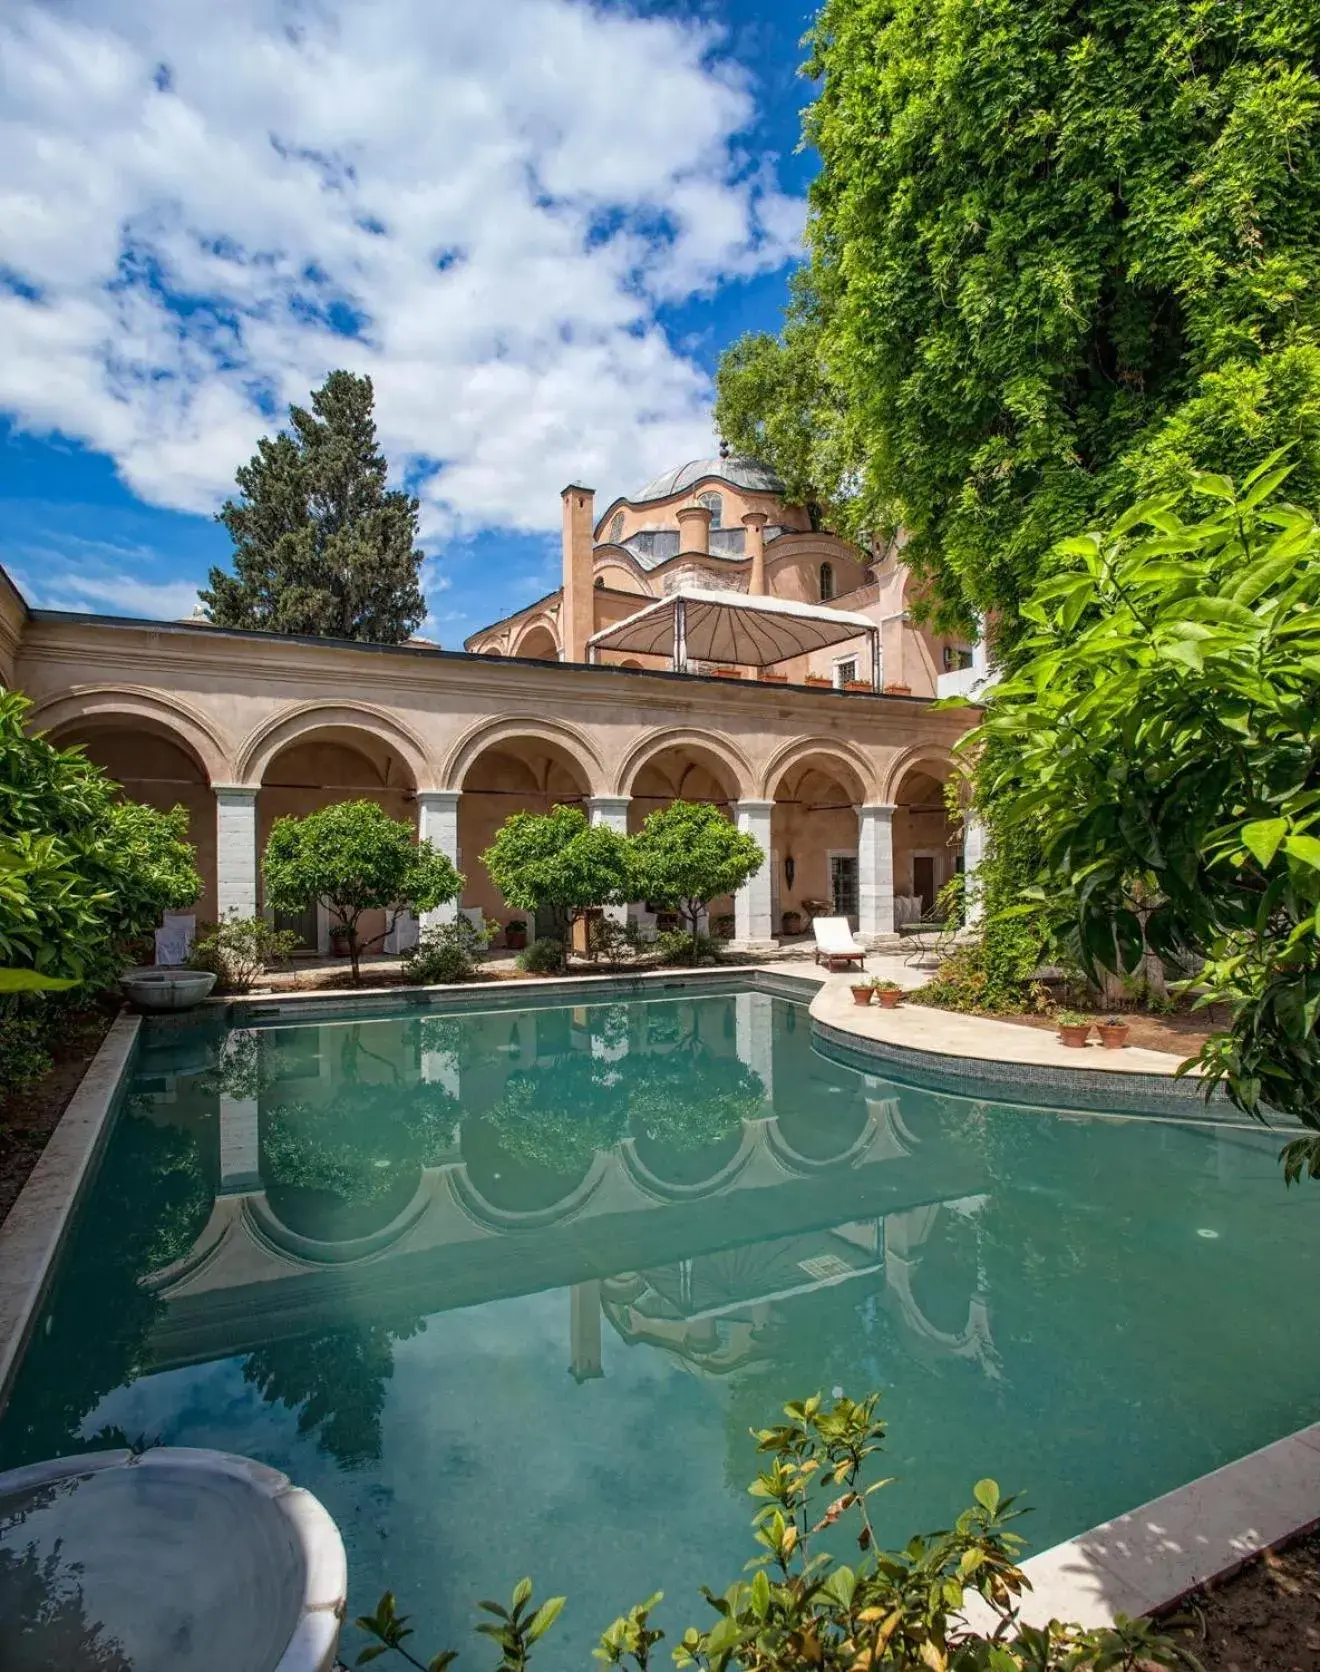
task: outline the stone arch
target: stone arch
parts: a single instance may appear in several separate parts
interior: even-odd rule
[[[427,749],[414,732],[386,710],[372,705],[356,703],[346,704],[327,700],[302,703],[265,721],[251,732],[237,755],[236,781],[252,788],[259,787],[270,764],[281,751],[317,733],[333,730],[363,732],[394,748],[409,771],[414,789],[433,787],[434,771]]]
[[[796,766],[815,760],[838,770],[838,781],[855,796],[859,805],[879,800],[876,769],[873,762],[851,743],[826,737],[810,737],[793,740],[779,749],[768,764],[757,793],[760,799],[771,800],[784,776]]]
[[[900,752],[889,763],[881,784],[880,799],[887,803],[894,803],[904,780],[912,770],[926,767],[933,768],[930,775],[943,780],[955,773],[965,777],[965,769],[948,747],[932,743],[914,745]]]
[[[606,778],[598,751],[580,729],[567,723],[538,716],[520,716],[492,721],[482,721],[471,727],[452,748],[442,767],[439,787],[461,790],[468,771],[481,754],[498,743],[521,739],[538,742],[567,753],[579,766],[589,795],[606,793],[601,787]]]
[[[210,783],[226,783],[233,773],[231,750],[206,717],[180,699],[135,686],[99,685],[80,687],[40,703],[30,711],[26,721],[30,730],[48,733],[55,742],[60,731],[76,724],[92,726],[140,725],[168,736],[192,755]]]
[[[756,775],[747,758],[736,744],[715,734],[682,728],[661,728],[647,734],[628,751],[616,773],[610,793],[621,796],[631,795],[636,776],[646,764],[660,754],[671,749],[687,749],[703,764],[716,763],[717,772],[728,776],[733,801],[752,798],[756,782]]]
[[[547,616],[527,622],[512,639],[508,652],[512,657],[546,660],[557,660],[559,653],[559,640],[553,624]]]

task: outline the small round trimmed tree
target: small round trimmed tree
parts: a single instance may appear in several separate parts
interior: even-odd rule
[[[507,819],[481,860],[505,901],[516,909],[551,916],[566,957],[573,924],[591,910],[635,898],[628,838],[606,826],[591,826],[580,809],[556,805],[549,814],[517,813]]]
[[[680,912],[691,928],[693,961],[698,953],[698,923],[712,898],[734,893],[763,865],[766,855],[756,840],[730,823],[713,804],[676,801],[649,816],[631,846],[638,896]]]
[[[385,938],[402,908],[422,912],[458,898],[464,880],[447,857],[426,840],[416,841],[411,823],[393,819],[374,801],[360,800],[333,804],[303,817],[285,816],[274,823],[262,861],[267,903],[278,910],[299,911],[313,898],[324,904],[347,933],[354,985],[360,981],[360,956],[367,947]],[[364,942],[358,931],[363,914],[376,909],[390,913],[385,932]]]

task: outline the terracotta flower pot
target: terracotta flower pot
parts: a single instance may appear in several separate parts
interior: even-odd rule
[[[820,689],[833,689],[832,681],[822,676],[812,675],[808,674],[805,679],[805,683],[808,687]]]
[[[1062,1044],[1068,1047],[1081,1048],[1086,1046],[1091,1029],[1091,1024],[1058,1024],[1058,1036]]]
[[[736,669],[722,668],[716,668],[713,675],[718,678],[740,680],[743,678],[741,671]]]
[[[775,673],[763,671],[760,675],[761,682],[780,684],[788,684],[788,676],[784,673]]]
[[[1101,1043],[1105,1048],[1114,1049],[1127,1047],[1131,1027],[1125,1022],[1111,1024],[1102,1022],[1097,1025]]]
[[[884,685],[884,693],[899,696],[906,696],[911,694],[911,687],[906,684],[893,683]]]
[[[893,1009],[898,1007],[902,998],[902,992],[898,989],[876,989],[877,996],[880,1006],[884,1008]]]
[[[505,944],[508,949],[517,951],[525,949],[527,942],[526,928],[514,929],[506,927],[504,934]]]
[[[350,943],[347,934],[332,931],[330,935],[330,952],[333,957],[343,958],[350,956]]]
[[[869,986],[853,985],[851,989],[854,1003],[859,1006],[870,1006],[873,989]]]
[[[843,689],[853,692],[867,692],[873,689],[872,685],[868,682],[859,680],[846,681]]]

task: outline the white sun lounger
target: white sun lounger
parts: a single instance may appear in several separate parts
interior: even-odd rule
[[[811,922],[816,942],[815,961],[818,965],[823,960],[832,971],[839,964],[856,963],[860,965],[865,958],[865,949],[856,942],[846,919],[841,917],[817,917]]]

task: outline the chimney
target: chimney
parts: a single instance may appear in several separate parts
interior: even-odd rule
[[[571,484],[562,491],[562,575],[563,581],[562,654],[564,661],[583,662],[587,661],[587,640],[595,630],[593,558],[594,534],[594,489]]]
[[[679,552],[705,555],[709,553],[709,536],[712,514],[710,507],[695,503],[681,506],[676,513],[679,527]]]
[[[768,520],[766,512],[749,511],[741,519],[746,532],[745,537],[746,554],[751,560],[749,595],[764,596],[767,592],[765,566],[764,529]]]

